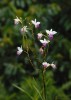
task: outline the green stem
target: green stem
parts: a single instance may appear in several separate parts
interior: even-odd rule
[[[45,70],[43,68],[42,75],[43,81],[42,79],[43,83],[43,100],[46,100],[46,89],[45,78]]]

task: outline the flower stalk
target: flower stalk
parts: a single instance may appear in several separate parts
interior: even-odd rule
[[[45,70],[44,68],[42,72],[42,76],[43,88],[43,100],[46,100],[46,86],[45,75]]]
[[[29,35],[32,35],[31,39],[32,38],[31,40],[34,45],[35,48],[36,40],[36,35],[38,40],[41,44],[41,47],[39,48],[39,46],[37,46],[39,49],[38,49],[41,57],[43,58],[41,58],[43,62],[42,63],[42,70],[41,68],[42,72],[42,83],[43,85],[42,90],[42,94],[44,95],[40,96],[44,99],[42,100],[47,100],[47,96],[46,93],[47,95],[46,90],[46,70],[48,67],[52,67],[54,70],[56,67],[56,66],[53,62],[51,63],[47,63],[49,62],[45,60],[47,60],[47,55],[48,51],[47,46],[49,49],[49,44],[53,38],[53,34],[54,36],[57,32],[56,31],[52,31],[52,29],[50,30],[46,30],[46,33],[48,34],[44,35],[44,33],[38,32],[37,35],[33,33],[37,30],[38,27],[39,29],[40,23],[38,20],[37,22],[35,18],[35,20],[31,20],[31,22],[35,27],[36,30],[33,30],[33,26],[32,28],[25,25],[26,26],[23,25],[22,20],[23,19],[21,19],[17,17],[14,19],[15,26],[16,24],[17,26],[20,22],[22,26],[20,30],[22,37],[23,41],[22,39],[22,43],[21,47],[17,47],[17,55],[21,55],[23,51],[27,54],[28,59],[32,67],[35,68],[34,63],[33,63],[31,58],[29,54],[29,45],[28,47],[27,42],[26,44],[24,40],[28,40],[28,38],[30,38],[28,34],[29,34],[29,29],[30,31],[31,29],[31,34]],[[26,47],[26,52],[24,49],[24,44]],[[29,25],[31,26],[30,22]],[[39,61],[39,60],[37,57],[38,61]],[[41,64],[41,59],[40,62]],[[19,89],[21,90],[20,87]],[[37,90],[36,87],[35,89]],[[29,96],[28,93],[27,95]],[[37,51],[36,52],[37,54]]]

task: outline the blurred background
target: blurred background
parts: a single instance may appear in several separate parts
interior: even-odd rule
[[[32,60],[35,67],[33,69],[31,66],[25,53],[23,53],[18,57],[16,54],[17,46],[20,46],[22,41],[22,37],[20,34],[20,26],[15,26],[14,23],[14,18],[16,18],[16,16],[21,17],[24,19],[26,18],[29,21],[36,18],[37,20],[41,22],[41,26],[40,30],[48,29],[52,29],[58,32],[57,33],[55,37],[54,35],[54,39],[51,43],[50,48],[49,46],[49,51],[47,59],[49,61],[55,61],[57,66],[56,70],[48,69],[46,75],[46,88],[48,100],[71,100],[71,0],[0,0],[0,100],[31,100],[26,94],[27,91],[34,99],[33,100],[41,100],[38,94],[33,86],[33,83],[41,92],[42,83],[41,76],[38,71],[38,68],[41,68],[40,64],[37,64],[37,59],[34,59],[34,56],[33,56],[35,53],[34,46],[32,46],[32,43],[30,39],[29,39],[26,41],[27,45],[31,47],[31,48],[34,52],[34,54],[32,55],[33,54],[29,51]],[[18,89],[12,84],[15,84],[20,87],[26,91],[25,94],[22,89]],[[35,78],[37,82],[36,82],[31,78]],[[41,60],[41,57],[38,58]],[[35,32],[36,33],[39,31]]]

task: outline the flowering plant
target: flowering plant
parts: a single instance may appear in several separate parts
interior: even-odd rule
[[[36,37],[33,31],[34,27],[36,31],[37,30],[41,27],[40,26],[41,23],[36,21],[36,18],[35,20],[31,20],[29,24],[26,26],[27,25],[23,25],[23,21],[21,17],[21,19],[17,17],[14,19],[15,26],[16,25],[21,24],[21,27],[20,31],[22,36],[22,40],[24,41],[24,39],[28,40],[28,37],[30,40],[30,35],[32,35],[32,38],[34,42],[33,43],[35,47],[35,43],[37,39],[38,41],[39,42],[41,46],[38,46],[38,51],[40,55],[42,58],[42,60],[37,62],[40,62],[42,67],[38,69],[42,70],[41,73],[42,71],[42,76],[43,90],[43,95],[42,100],[47,100],[46,93],[46,84],[45,79],[46,81],[45,76],[46,70],[48,67],[52,67],[54,70],[56,67],[56,66],[52,61],[51,63],[47,62],[46,58],[47,56],[47,51],[50,43],[53,38],[53,35],[57,33],[56,31],[52,31],[52,29],[50,30],[46,30],[43,32],[41,32],[37,33]],[[29,48],[27,44],[26,46],[26,50],[24,47],[25,43],[24,42],[22,42],[21,47],[17,47],[17,54],[18,56],[22,54],[22,52],[25,52],[28,57],[29,61],[33,68],[34,68],[34,65],[30,57],[29,52]],[[29,31],[31,31],[31,33],[29,36]],[[39,60],[38,57],[37,59]],[[47,34],[44,34],[45,33]],[[37,54],[37,51],[36,52]]]

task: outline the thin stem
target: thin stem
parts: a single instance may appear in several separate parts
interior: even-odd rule
[[[45,71],[43,68],[42,75],[43,80],[42,78],[43,84],[43,100],[46,100],[46,89],[45,78]]]
[[[33,69],[34,67],[34,66],[31,60],[28,52],[28,48],[27,47],[27,52],[26,52],[31,65],[32,65]]]
[[[31,59],[30,58],[28,50],[28,45],[27,47],[27,51],[24,51],[27,55],[31,65],[32,65],[33,69],[34,67],[34,66]],[[23,35],[23,41],[22,46],[24,42],[24,36],[26,39],[27,41],[27,39],[26,35]]]

